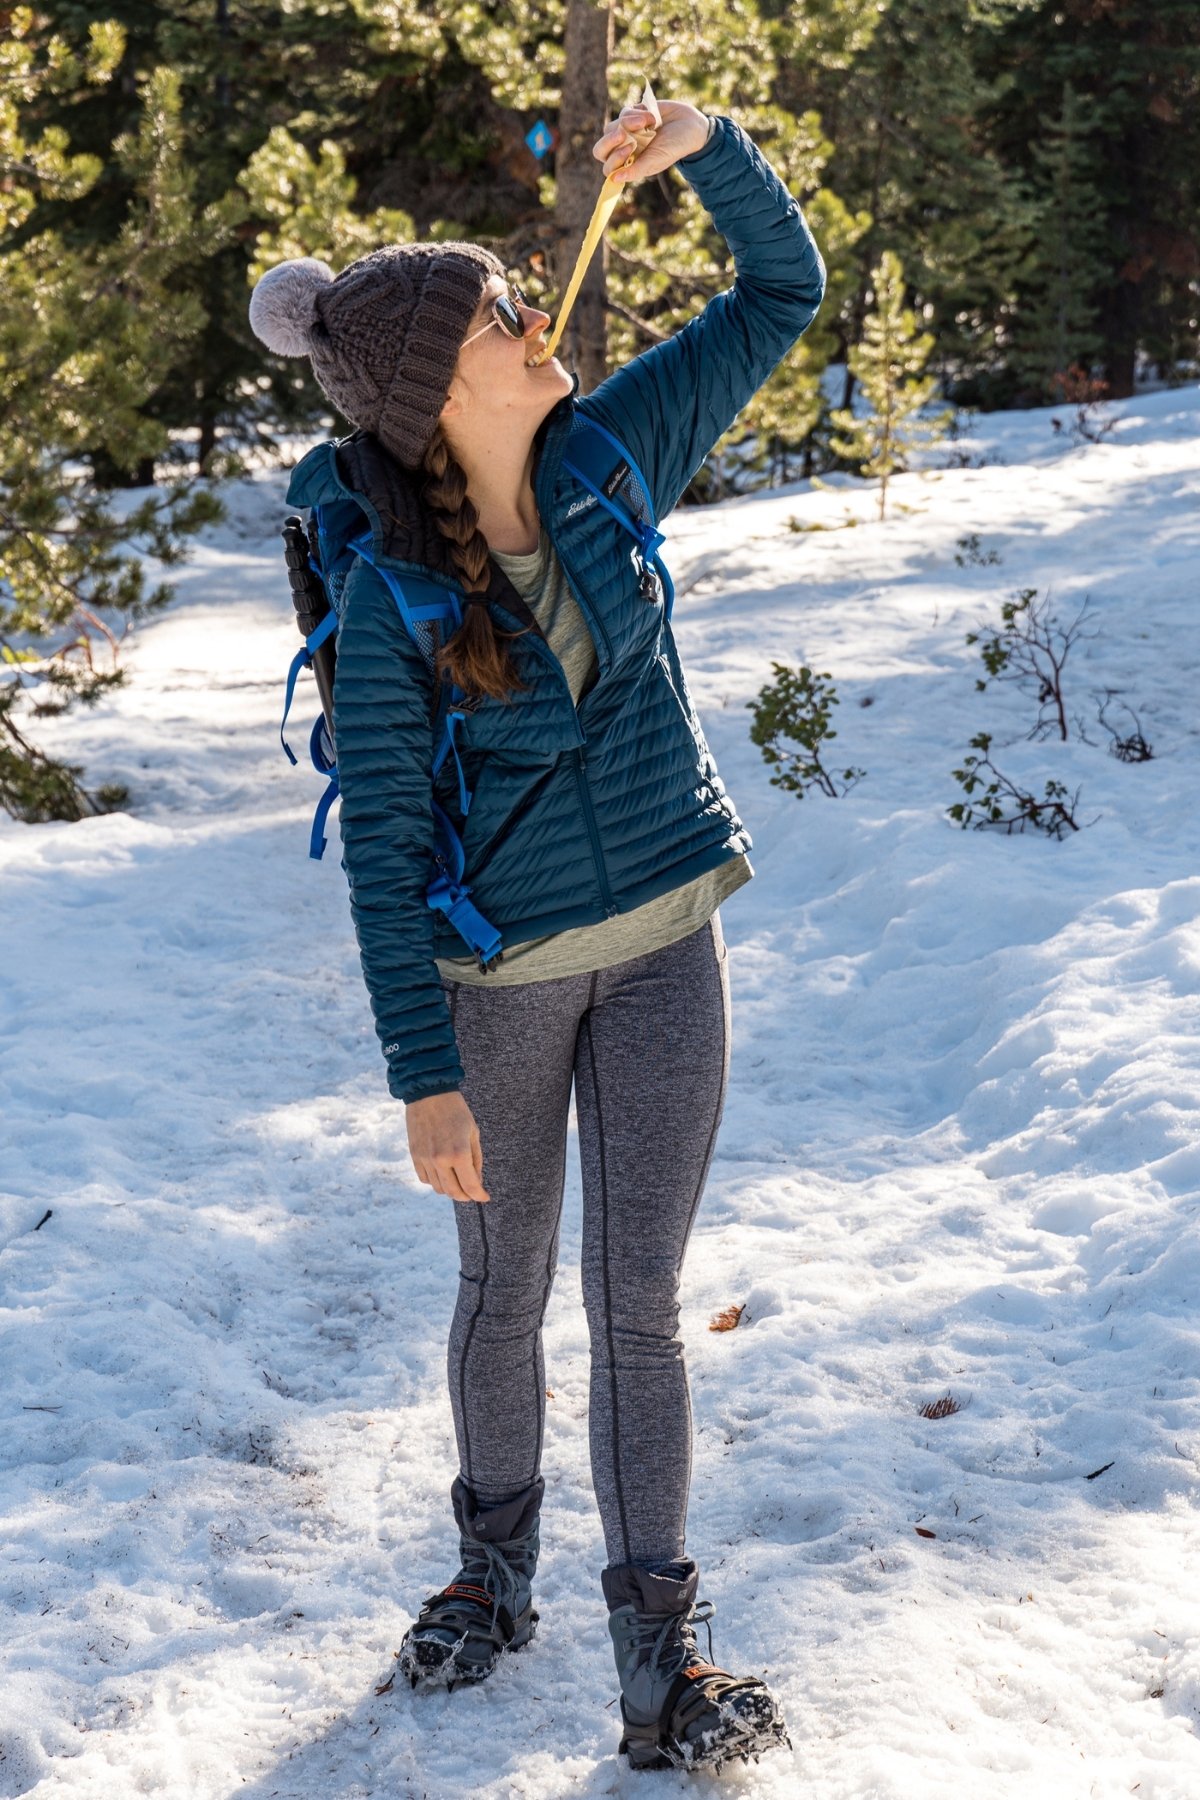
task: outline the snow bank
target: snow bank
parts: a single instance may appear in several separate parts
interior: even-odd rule
[[[571,1156],[559,1277],[546,1328],[549,1407],[539,1637],[476,1692],[374,1694],[421,1599],[451,1574],[448,1489],[456,1468],[443,1362],[458,1265],[451,1203],[415,1183],[367,1010],[337,857],[307,861],[307,822],[321,783],[283,760],[275,730],[294,629],[277,547],[285,477],[260,474],[230,490],[230,519],[177,575],[179,602],[135,639],[127,691],[43,728],[44,742],[132,792],[131,812],[67,827],[0,824],[0,1416],[1,1796],[524,1797],[729,1790],[827,1800],[1117,1796],[1177,1800],[1200,1793],[1199,1473],[1200,1469],[1200,876],[1195,703],[1200,391],[1189,388],[1125,401],[1105,442],[1070,446],[1039,412],[986,417],[956,446],[975,464],[900,477],[885,525],[862,486],[794,487],[675,515],[668,528],[681,653],[723,776],[755,838],[756,879],[724,908],[736,1020],[729,1104],[685,1276],[684,1317],[696,1433],[689,1545],[716,1604],[716,1660],[767,1676],[785,1706],[795,1749],[721,1778],[635,1777],[616,1761],[615,1687],[598,1573],[605,1559],[587,1464],[587,1341],[578,1280],[580,1190]],[[979,694],[965,633],[1026,585],[1072,609],[1087,595],[1099,635],[1072,655],[1067,685],[1086,720],[1093,692],[1116,687],[1138,711],[1155,760],[1126,767],[1095,745],[1023,742],[1032,706],[1008,690]],[[838,749],[868,777],[844,800],[796,799],[770,786],[745,711],[777,659],[830,670],[841,694]],[[1063,843],[954,830],[952,769],[981,728],[1013,773],[1081,786],[1084,829]],[[1000,563],[955,563],[969,533]],[[733,1303],[746,1307],[736,1331],[705,1329]]]

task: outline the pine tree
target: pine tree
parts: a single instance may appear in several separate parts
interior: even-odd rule
[[[1095,104],[1080,97],[1069,83],[1064,84],[1060,114],[1047,132],[1045,143],[1032,146],[1034,159],[1043,180],[1037,230],[1038,246],[1021,309],[1015,322],[1012,363],[1037,400],[1062,401],[1066,374],[1072,365],[1088,366],[1101,347],[1096,296],[1104,276],[1102,170],[1094,140],[1097,123]]]
[[[283,127],[277,127],[238,178],[255,216],[261,223],[251,250],[246,276],[251,284],[279,260],[316,255],[337,271],[359,256],[390,242],[410,241],[417,235],[411,214],[381,207],[368,215],[356,214],[357,183],[347,172],[344,158],[337,144],[325,139],[314,156]]]
[[[985,120],[1012,75],[985,62],[985,51],[1011,14],[1031,0],[883,0],[872,19],[858,19],[839,56],[810,57],[806,32],[809,8],[796,9],[783,89],[790,107],[813,106],[834,146],[826,178],[852,212],[868,216],[870,228],[858,236],[852,279],[840,310],[841,337],[835,360],[860,338],[874,269],[885,246],[901,256],[912,294],[926,312],[935,341],[931,364],[948,392],[971,383],[963,398],[986,398],[1003,358],[1013,291],[1034,225],[1034,204],[989,139]],[[853,381],[847,357],[842,409],[851,405]]]
[[[32,8],[16,8],[0,48],[0,595],[0,778],[0,806],[22,820],[72,819],[121,803],[123,791],[110,786],[91,794],[77,779],[83,771],[40,752],[27,735],[29,718],[62,712],[74,699],[90,706],[124,677],[118,661],[119,631],[167,602],[169,586],[147,592],[137,542],[166,564],[182,559],[185,536],[221,514],[217,498],[180,480],[121,517],[87,475],[82,453],[96,443],[123,469],[167,449],[167,434],[142,411],[147,396],[205,321],[199,302],[176,289],[175,272],[196,255],[198,240],[220,243],[228,226],[218,207],[196,215],[180,150],[178,83],[168,70],[156,70],[145,83],[139,129],[114,146],[135,198],[117,235],[102,248],[80,248],[38,222],[42,199],[80,200],[101,178],[99,158],[73,153],[62,127],[30,130],[26,117],[48,93],[111,80],[124,47],[118,26],[93,23],[85,51],[75,52]]]
[[[124,28],[125,46],[113,79],[101,87],[43,96],[36,122],[65,126],[80,147],[100,157],[106,166],[86,201],[47,215],[72,243],[101,246],[115,234],[131,200],[130,179],[110,150],[120,134],[136,128],[139,88],[152,68],[169,66],[180,82],[182,143],[197,205],[227,204],[239,174],[276,127],[292,129],[307,146],[332,136],[346,158],[373,139],[379,127],[378,98],[393,80],[398,63],[381,55],[349,0],[324,0],[320,7],[280,7],[272,0],[175,0],[170,8],[147,5],[145,0],[106,0],[105,12]],[[198,298],[207,314],[203,328],[185,343],[142,409],[148,417],[177,432],[191,432],[196,460],[203,465],[221,434],[256,437],[271,446],[275,426],[309,416],[323,403],[309,373],[264,360],[246,319],[246,242],[253,239],[256,222],[247,217],[220,245],[198,245],[194,262],[177,270],[178,288]],[[64,37],[83,36],[97,9],[85,0],[47,0],[47,14]],[[91,451],[100,477],[113,483],[122,477],[101,449]],[[145,462],[124,479],[142,485],[154,476]]]
[[[1040,0],[1014,16],[988,44],[988,56],[1006,80],[987,121],[988,136],[1007,165],[1025,178],[1035,196],[1044,186],[1044,119],[1059,115],[1065,85],[1077,95],[1090,142],[1093,171],[1088,178],[1096,202],[1091,247],[1103,264],[1084,299],[1095,307],[1101,368],[1114,398],[1131,394],[1140,356],[1171,372],[1177,358],[1193,363],[1196,352],[1196,285],[1200,264],[1200,7],[1188,0]],[[1028,294],[1039,296],[1051,285],[1060,250],[1053,237],[1046,244],[1035,238],[1016,298],[1018,321]]]
[[[851,369],[871,408],[869,415],[857,418],[850,409],[838,409],[831,415],[836,434],[830,441],[835,453],[859,464],[862,475],[879,478],[879,518],[884,519],[889,476],[906,468],[908,457],[916,447],[940,437],[951,416],[947,410],[924,420],[918,416],[929,402],[937,386],[936,376],[921,374],[935,342],[929,331],[918,334],[914,314],[904,303],[903,266],[894,252],[886,250],[872,274],[874,305],[865,318],[862,342],[850,350]]]

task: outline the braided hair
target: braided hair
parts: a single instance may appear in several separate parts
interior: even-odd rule
[[[466,603],[463,624],[436,653],[435,670],[438,677],[447,672],[468,697],[488,695],[511,704],[512,690],[523,691],[529,685],[520,678],[504,640],[526,634],[498,631],[482,599],[490,583],[488,543],[478,525],[478,512],[467,493],[467,479],[439,422],[424,453],[421,466],[425,476],[421,494],[439,531],[449,544],[451,555],[460,577]]]

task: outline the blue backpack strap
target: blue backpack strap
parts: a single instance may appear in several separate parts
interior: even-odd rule
[[[320,562],[310,557],[310,566],[322,581],[331,607],[293,659],[288,674],[280,739],[293,766],[298,760],[283,735],[300,672],[311,665],[314,653],[337,630],[339,619],[334,599],[357,555],[376,568],[391,592],[411,637],[424,650],[417,625],[438,622],[455,630],[461,622],[461,608],[456,595],[413,577],[410,586],[426,586],[433,598],[414,604],[393,572],[376,567],[369,533],[346,542],[340,553],[333,550],[325,507],[314,506]],[[444,911],[486,967],[500,951],[500,936],[467,900],[467,890],[461,880],[464,864],[461,842],[444,810],[435,804],[435,813],[445,848],[437,856],[440,873],[430,887],[429,902]],[[327,844],[325,826],[331,806],[341,792],[334,751],[323,712],[313,723],[309,743],[310,759],[317,771],[327,777],[327,787],[315,810],[310,836],[310,857],[321,861]],[[464,697],[461,689],[452,685],[442,736],[434,755],[432,773],[436,778],[448,755],[453,755],[457,771],[461,810],[465,818],[471,799],[454,734],[466,715],[458,704]]]
[[[442,835],[445,848],[434,852],[439,872],[427,889],[426,898],[429,905],[443,912],[451,924],[472,950],[485,973],[503,952],[501,934],[479,912],[469,898],[470,888],[461,881],[465,866],[465,859],[460,840],[444,810],[435,799],[431,799],[432,810]]]
[[[462,610],[457,594],[418,577],[406,576],[403,583],[396,573],[375,563],[369,536],[363,535],[349,546],[375,569],[388,587],[410,635],[425,654],[425,649],[417,625],[443,624],[448,636],[462,624]],[[472,797],[467,785],[454,733],[466,716],[459,703],[464,699],[463,689],[451,683],[448,709],[444,717],[442,735],[434,753],[431,775],[436,779],[448,755],[453,755],[457,771],[461,811],[466,817]],[[406,584],[411,591],[424,587],[429,597],[422,601],[406,591]]]
[[[487,973],[502,951],[501,933],[482,916],[469,898],[470,888],[464,883],[465,859],[462,843],[448,815],[431,794],[431,804],[439,839],[434,858],[439,872],[426,888],[426,901],[432,908],[442,911],[476,957],[482,970]],[[425,657],[428,649],[417,626],[439,623],[453,632],[462,624],[462,608],[457,594],[411,574],[404,577],[376,563],[369,533],[353,540],[347,547],[371,565],[386,583],[408,632]],[[467,717],[460,704],[464,690],[451,683],[448,707],[443,719],[442,734],[433,754],[431,772],[434,780],[451,754],[456,765],[461,812],[465,818],[472,801],[455,738],[456,727]]]
[[[313,508],[321,562],[309,557],[309,566],[322,582],[329,604],[329,610],[292,661],[288,675],[280,736],[283,747],[293,766],[297,760],[283,735],[293,698],[296,682],[302,669],[311,666],[314,654],[338,629],[339,619],[335,600],[352,558],[333,556],[325,511],[320,504]],[[323,711],[314,722],[309,739],[310,759],[317,771],[327,777],[327,787],[316,807],[311,829],[309,854],[312,859],[322,860],[327,843],[325,825],[332,804],[340,792],[334,752]]]
[[[333,802],[340,795],[340,785],[326,721],[323,712],[314,721],[309,740],[310,759],[317,772],[327,777],[328,784],[315,810],[310,837],[310,858],[322,860],[327,841],[324,829],[327,817]]]
[[[331,608],[315,631],[307,638],[290,665],[286,685],[284,710],[280,728],[281,745],[294,767],[298,760],[283,736],[293,699],[296,682],[301,671],[311,666],[313,654],[337,629],[338,621],[336,613]]]
[[[674,596],[672,579],[658,552],[666,538],[655,528],[650,487],[635,460],[620,440],[596,420],[577,413],[561,465],[578,480],[636,541],[643,572],[652,563],[663,584],[665,616],[670,619]]]

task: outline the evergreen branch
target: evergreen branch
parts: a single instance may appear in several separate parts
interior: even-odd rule
[[[625,266],[642,270],[657,277],[665,276],[673,286],[706,296],[711,294],[714,281],[719,280],[721,272],[716,270],[699,275],[693,270],[678,270],[669,268],[650,258],[639,257],[611,242],[608,246],[610,257]]]
[[[11,158],[0,157],[0,174],[21,174],[33,178],[45,186],[54,180],[48,172],[35,164]]]
[[[606,311],[623,319],[654,343],[665,343],[671,340],[673,333],[661,330],[618,301],[608,298],[605,303]]]

